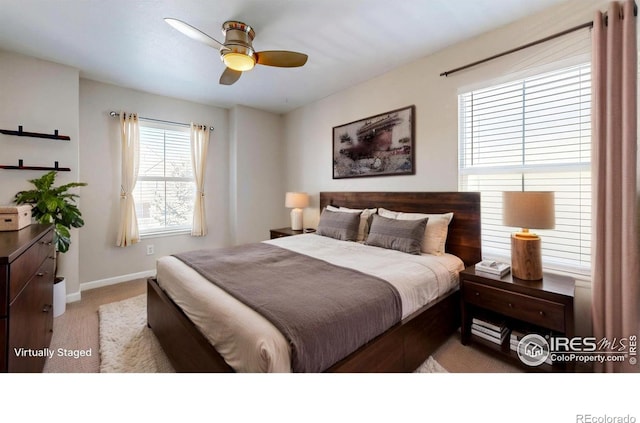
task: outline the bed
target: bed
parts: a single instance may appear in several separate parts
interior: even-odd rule
[[[335,363],[326,370],[332,372],[406,372],[414,370],[459,327],[459,294],[457,290],[445,287],[442,295],[426,304],[404,312],[401,321]],[[446,248],[447,253],[457,256],[466,266],[480,261],[480,212],[479,195],[475,193],[419,193],[415,192],[395,193],[369,192],[321,192],[320,197],[320,208],[331,205],[353,208],[383,207],[387,209],[411,213],[454,213],[454,217],[449,226]],[[156,278],[148,280],[148,323],[177,371],[184,372],[230,372],[239,367],[233,361],[230,366],[202,332],[183,310],[193,316],[187,300],[163,289]],[[165,270],[157,274],[165,288],[174,286],[174,281],[169,281]],[[317,235],[309,235],[309,237],[324,238]],[[297,244],[290,239],[288,244]],[[179,275],[183,272],[179,270],[174,274]],[[221,350],[226,357],[227,351]],[[302,235],[298,243],[302,244]]]

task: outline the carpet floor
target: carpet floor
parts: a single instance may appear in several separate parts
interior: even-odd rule
[[[98,309],[101,305],[119,301],[146,293],[146,280],[140,279],[94,289],[82,292],[82,301],[68,303],[64,314],[54,318],[53,335],[50,347],[53,351],[62,348],[76,350],[86,350],[91,349],[92,355],[77,358],[61,357],[56,354],[46,361],[43,372],[52,373],[98,373],[100,365],[99,344],[99,324]]]

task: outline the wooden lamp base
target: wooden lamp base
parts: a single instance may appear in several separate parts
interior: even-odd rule
[[[541,253],[541,239],[534,235],[530,234],[526,237],[521,237],[516,234],[512,234],[511,239],[512,265],[512,275],[518,279],[529,280],[541,280],[543,277]]]

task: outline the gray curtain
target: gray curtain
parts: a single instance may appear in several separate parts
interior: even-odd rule
[[[593,266],[593,321],[594,335],[598,340],[605,338],[609,341],[619,341],[638,335],[638,325],[640,297],[640,280],[638,246],[637,183],[637,110],[637,72],[636,21],[633,1],[610,2],[606,16],[599,12],[595,13],[593,33],[592,85],[593,187],[593,240],[592,244]],[[623,362],[606,362],[595,370],[610,372],[638,371],[639,367],[630,356]]]

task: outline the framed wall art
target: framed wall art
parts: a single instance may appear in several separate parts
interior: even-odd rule
[[[414,126],[415,105],[395,110],[334,127],[333,132],[333,179],[375,176],[408,175],[415,174],[414,135],[415,131]]]

